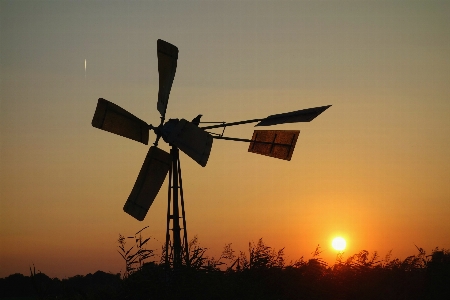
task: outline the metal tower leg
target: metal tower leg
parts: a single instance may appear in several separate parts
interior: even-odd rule
[[[182,182],[181,170],[180,161],[178,157],[178,164],[179,184],[181,201],[182,217],[183,225],[183,229],[184,233],[183,238],[184,249],[181,250],[184,251],[184,257],[186,266],[190,266],[189,252],[188,243],[187,230],[185,214],[184,201],[183,191]]]
[[[168,204],[167,216],[166,241],[165,258],[166,266],[169,266],[171,260],[172,260],[174,268],[180,268],[183,263],[184,258],[186,265],[189,265],[189,257],[187,241],[187,233],[185,216],[183,192],[182,185],[180,161],[179,160],[179,150],[173,145],[171,151],[172,161],[172,165],[170,170],[169,179]],[[180,215],[179,208],[179,195],[180,195],[183,224],[183,244],[181,238]],[[170,228],[170,220],[172,220],[172,228]],[[172,239],[169,237],[171,236],[170,231],[172,231]]]

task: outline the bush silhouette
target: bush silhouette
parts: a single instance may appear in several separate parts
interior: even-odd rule
[[[397,258],[392,259],[390,251],[382,260],[377,252],[361,251],[344,260],[342,255],[338,256],[335,264],[330,266],[321,259],[319,245],[313,252],[311,258],[306,260],[302,257],[298,260],[287,263],[284,256],[284,249],[276,250],[259,239],[257,243],[249,243],[248,251],[236,255],[230,244],[225,245],[223,253],[217,258],[207,256],[207,248],[200,246],[197,237],[189,243],[190,259],[190,266],[186,265],[179,269],[167,268],[162,258],[158,261],[152,250],[140,252],[143,258],[139,261],[137,253],[142,250],[146,240],[141,238],[134,242],[141,247],[127,249],[122,242],[124,258],[135,257],[139,265],[126,270],[126,276],[101,272],[60,280],[56,278],[52,279],[40,272],[31,271],[31,277],[16,274],[0,279],[0,298],[13,297],[34,297],[34,299],[154,299],[325,299],[450,299],[450,250],[434,248],[429,256],[422,248],[417,247],[418,253],[401,260]],[[127,263],[134,260],[130,258]]]

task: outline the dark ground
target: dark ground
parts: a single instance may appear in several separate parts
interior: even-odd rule
[[[450,299],[450,250],[436,248],[431,255],[427,255],[423,249],[417,247],[419,254],[410,256],[403,260],[389,258],[390,254],[384,259],[380,259],[376,252],[370,254],[364,250],[343,261],[338,258],[334,266],[329,266],[320,259],[318,246],[312,258],[306,261],[302,258],[288,264],[284,262],[283,249],[277,251],[265,245],[261,239],[257,244],[249,245],[249,256],[242,252],[237,258],[229,244],[219,260],[210,259],[204,255],[206,249],[196,246],[190,247],[190,268],[182,266],[176,270],[172,268],[166,270],[164,263],[151,262],[135,268],[129,267],[126,274],[111,274],[100,271],[84,276],[79,275],[65,279],[51,278],[42,273],[37,273],[30,268],[30,276],[15,274],[0,279],[0,299],[106,299],[110,300],[185,299],[201,300],[206,299],[268,299],[272,300],[283,299],[352,300],[356,299],[411,300],[417,299],[444,300]],[[140,248],[136,254],[124,256],[130,267],[131,257],[150,254],[151,251]],[[228,259],[229,263],[224,263],[221,259]]]
[[[425,268],[410,269],[400,266],[393,268],[348,266],[344,264],[326,268],[317,261],[311,260],[302,266],[291,266],[280,268],[232,270],[228,271],[184,269],[177,272],[166,272],[162,266],[155,264],[148,264],[125,279],[121,279],[119,274],[109,274],[101,271],[83,276],[77,276],[62,280],[52,279],[41,273],[30,276],[14,274],[0,280],[0,299],[166,299],[394,299],[450,299],[450,271],[449,262],[432,264]]]

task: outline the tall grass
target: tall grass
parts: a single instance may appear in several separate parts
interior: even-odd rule
[[[392,258],[392,250],[382,258],[376,251],[372,252],[363,250],[344,259],[344,253],[339,253],[334,264],[330,265],[322,260],[319,244],[307,259],[303,257],[293,261],[285,261],[284,248],[276,249],[269,246],[261,239],[254,243],[249,243],[248,250],[236,252],[230,244],[226,244],[221,255],[217,258],[208,256],[208,249],[200,245],[197,236],[189,242],[189,263],[175,272],[171,267],[167,268],[164,263],[164,253],[158,258],[153,249],[146,249],[151,237],[145,238],[143,234],[145,228],[128,237],[118,235],[119,253],[125,263],[125,271],[122,276],[100,272],[62,280],[50,279],[44,274],[30,268],[31,277],[15,274],[0,280],[0,298],[31,295],[26,286],[34,284],[34,295],[41,299],[114,299],[118,300],[133,299],[317,299],[441,299],[450,299],[450,250],[435,248],[428,255],[424,249],[416,246],[417,253],[404,259]]]
[[[363,250],[344,259],[344,252],[338,253],[334,264],[329,265],[321,257],[321,250],[318,244],[309,260],[302,257],[294,261],[287,262],[284,255],[284,248],[277,250],[265,244],[262,238],[256,243],[249,243],[248,251],[237,254],[232,248],[232,244],[226,244],[221,255],[216,259],[207,255],[207,248],[201,247],[196,236],[189,244],[190,265],[179,273],[179,280],[169,280],[161,274],[166,271],[161,267],[163,262],[144,265],[136,277],[130,276],[124,283],[134,287],[126,292],[137,299],[146,293],[152,293],[158,297],[176,299],[450,299],[450,250],[435,248],[428,255],[424,249],[416,246],[418,253],[404,259],[392,258],[392,250],[382,258],[376,251],[372,252]],[[133,280],[140,276],[146,276],[153,279],[145,288],[133,285]]]
[[[126,238],[120,234],[119,235],[118,244],[119,242],[119,248],[118,252],[125,261],[125,271],[122,278],[127,278],[131,274],[141,269],[145,261],[150,258],[154,256],[154,251],[146,248],[146,244],[150,239],[151,237],[144,239],[142,237],[142,231],[149,227],[146,226],[134,234],[134,236],[130,236]],[[126,247],[126,239],[132,239],[135,245],[131,246],[127,251]]]

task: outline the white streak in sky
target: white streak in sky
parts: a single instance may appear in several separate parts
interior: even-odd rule
[[[85,71],[85,80],[86,78],[86,69],[87,65],[86,58],[84,63]]]

